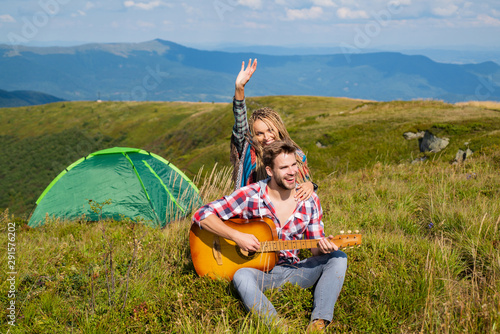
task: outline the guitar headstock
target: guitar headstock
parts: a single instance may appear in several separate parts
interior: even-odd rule
[[[335,243],[339,248],[352,248],[356,246],[360,246],[362,241],[362,236],[359,232],[358,230],[353,231],[355,232],[353,235],[351,230],[347,230],[347,234],[342,230],[339,235],[335,236],[331,241]]]

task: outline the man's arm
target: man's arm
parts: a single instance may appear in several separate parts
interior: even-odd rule
[[[204,219],[200,221],[201,228],[227,239],[234,241],[242,250],[247,251],[256,251],[260,248],[260,244],[258,239],[254,235],[241,232],[234,229],[224,224],[222,220],[214,214],[211,214]]]
[[[255,251],[259,249],[260,245],[259,241],[254,235],[241,232],[234,229],[226,225],[223,221],[237,216],[248,217],[249,211],[249,202],[253,197],[258,195],[259,191],[258,184],[252,185],[238,189],[231,194],[214,201],[203,206],[196,211],[192,218],[192,222],[199,225],[203,229],[227,239],[232,240],[242,249],[246,251]]]

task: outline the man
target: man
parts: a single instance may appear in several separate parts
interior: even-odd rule
[[[267,273],[251,268],[238,269],[233,278],[233,283],[247,309],[256,313],[269,322],[278,320],[276,310],[263,293],[267,289],[279,287],[288,282],[307,288],[315,285],[313,310],[308,332],[322,330],[332,321],[335,303],[342,287],[347,267],[347,256],[333,243],[329,241],[333,236],[325,237],[321,206],[317,196],[314,192],[308,200],[297,202],[294,197],[296,190],[296,178],[298,170],[295,154],[295,148],[291,142],[275,141],[264,148],[263,161],[269,178],[239,189],[232,194],[201,207],[193,216],[193,222],[199,224],[201,228],[227,239],[233,240],[241,249],[251,252],[259,250],[260,242],[254,235],[241,232],[231,228],[221,221],[238,216],[247,219],[266,216],[274,221],[279,238],[283,240],[318,239],[318,247],[311,250],[313,256],[300,262],[298,256],[298,250],[280,251],[278,265]]]

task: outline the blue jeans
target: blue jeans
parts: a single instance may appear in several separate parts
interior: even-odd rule
[[[280,265],[276,266],[270,271],[265,273],[257,269],[249,268],[243,268],[238,270],[233,277],[233,283],[241,298],[247,310],[255,312],[261,317],[269,321],[276,320],[277,313],[274,307],[264,294],[267,289],[277,288],[288,282],[292,284],[297,284],[303,288],[307,288],[311,287],[315,284],[313,308],[311,320],[318,319],[323,319],[328,321],[332,321],[334,308],[336,302],[344,281],[345,273],[347,269],[347,255],[341,251],[336,251],[331,253],[308,258],[293,265]]]

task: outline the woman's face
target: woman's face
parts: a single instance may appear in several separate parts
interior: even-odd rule
[[[263,147],[270,144],[276,140],[276,135],[278,132],[276,128],[271,124],[270,127],[260,119],[256,119],[253,125],[254,138],[261,144],[259,145],[263,146]]]

